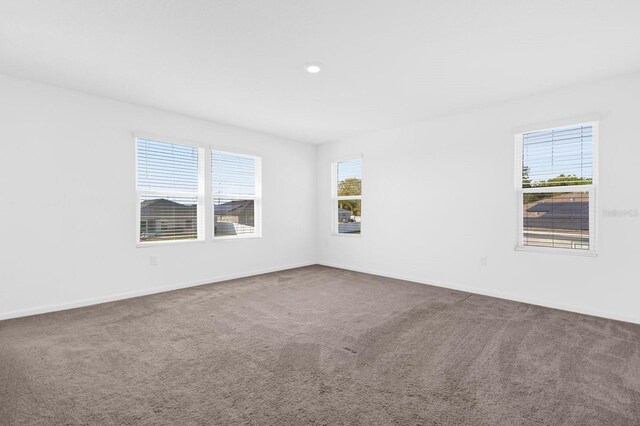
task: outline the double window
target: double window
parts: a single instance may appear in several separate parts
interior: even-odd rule
[[[185,241],[205,241],[205,177],[204,168],[205,150],[201,147],[136,138],[136,177],[138,206],[137,235],[139,244]],[[261,162],[259,157],[211,150],[211,200],[214,238],[229,238],[253,236],[260,236]]]
[[[340,235],[361,235],[362,196],[362,160],[358,159],[339,162],[333,164],[333,213],[334,233]]]
[[[598,125],[594,122],[552,129],[529,132],[516,135],[517,156],[516,167],[516,190],[518,194],[518,219],[519,227],[517,247],[551,251],[594,253],[596,249],[595,218],[595,197],[597,185],[597,160]]]

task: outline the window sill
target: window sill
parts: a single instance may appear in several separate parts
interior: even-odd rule
[[[340,237],[357,238],[359,238],[363,235],[361,234],[342,233],[334,233],[330,234],[333,236]]]
[[[555,254],[575,256],[588,257],[597,257],[598,253],[594,251],[586,250],[574,249],[552,248],[545,247],[525,246],[516,246],[514,251],[530,252],[548,254]]]
[[[224,236],[212,237],[212,241],[229,241],[238,240],[253,239],[257,239],[262,238],[262,235],[237,235],[233,236]]]
[[[136,246],[139,248],[154,247],[173,245],[191,244],[198,243],[203,243],[206,241],[202,239],[198,239],[194,240],[176,240],[162,241],[142,242],[138,242]]]

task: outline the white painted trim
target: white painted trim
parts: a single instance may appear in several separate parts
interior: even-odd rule
[[[378,276],[407,281],[444,288],[455,290],[507,300],[571,312],[581,314],[632,323],[640,324],[640,316],[634,317],[603,311],[579,307],[572,305],[531,298],[515,296],[505,293],[492,291],[458,284],[444,283],[413,276],[396,274],[391,274],[376,270],[364,268],[350,267],[322,261],[317,264],[324,266],[351,271],[365,273]]]
[[[592,250],[584,250],[568,248],[558,248],[548,247],[530,246],[520,245],[515,247],[515,251],[530,252],[535,253],[550,254],[554,254],[574,256],[597,257],[598,253]]]
[[[209,157],[210,157],[212,152],[216,151],[221,152],[237,155],[253,158],[256,158],[262,160],[263,156],[263,152],[261,150],[249,149],[244,149],[244,148],[231,145],[227,145],[215,143],[210,143],[208,146],[210,152]]]
[[[189,239],[187,240],[175,240],[159,241],[139,242],[136,244],[136,248],[158,247],[167,246],[186,244],[201,243],[205,243],[205,240],[201,239]]]
[[[201,141],[194,140],[177,137],[166,135],[159,134],[151,132],[133,130],[131,133],[134,139],[141,139],[162,142],[171,144],[192,146],[193,147],[205,149],[209,145]]]
[[[583,185],[560,186],[546,187],[522,188],[517,190],[522,193],[553,193],[576,192],[589,192],[594,190],[595,185],[591,184],[587,184]]]
[[[268,268],[241,273],[226,275],[212,278],[145,289],[130,292],[120,293],[96,298],[84,299],[66,303],[49,305],[21,310],[0,313],[0,321],[15,318],[60,311],[88,306],[121,300],[171,291],[186,288],[236,279],[308,266],[315,265],[317,262],[305,262],[303,263],[272,268]]]
[[[549,120],[541,122],[527,124],[518,126],[512,129],[512,133],[519,134],[539,131],[543,131],[574,126],[570,123],[575,123],[575,125],[597,123],[604,119],[600,113],[592,113],[583,115],[571,117],[567,117],[562,119]]]
[[[234,241],[246,239],[258,239],[262,238],[262,234],[258,235],[258,234],[254,232],[253,234],[240,234],[236,235],[218,236],[212,236],[212,241],[215,243],[221,241]]]

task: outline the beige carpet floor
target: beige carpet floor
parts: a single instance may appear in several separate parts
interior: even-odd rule
[[[0,425],[102,425],[223,425],[242,424],[265,425],[343,425],[432,425],[640,425],[640,326],[407,282],[318,266],[314,266],[72,310],[0,322]]]

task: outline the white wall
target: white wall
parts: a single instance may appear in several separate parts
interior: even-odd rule
[[[603,214],[603,210],[640,209],[640,142],[636,126],[640,117],[640,75],[636,74],[537,96],[426,122],[419,123],[321,146],[318,153],[318,235],[319,261],[324,264],[413,280],[630,321],[640,322],[640,280],[637,267],[640,260],[640,216],[613,217]],[[598,213],[599,256],[595,257],[516,252],[516,196],[514,190],[514,132],[575,122],[595,118],[600,118],[600,177]],[[363,235],[359,238],[331,236],[331,162],[361,156],[363,160]],[[487,267],[481,266],[482,256],[487,256]]]
[[[244,130],[16,79],[0,76],[0,212],[0,319],[157,291],[197,283],[204,283],[231,277],[315,263],[315,147]],[[263,238],[180,244],[160,247],[137,248],[135,239],[136,215],[133,130],[263,155]],[[157,266],[150,266],[150,256],[157,257]]]
[[[640,74],[560,91],[317,147],[235,128],[8,77],[0,76],[0,212],[0,319],[75,306],[315,262],[452,287],[640,323],[640,286],[635,268],[640,256],[640,216],[613,217],[602,214],[604,210],[640,209],[637,172],[640,168],[640,144],[634,127],[640,115]],[[135,194],[133,130],[263,155],[263,238],[137,248],[135,242]],[[515,252],[514,133],[524,128],[568,123],[597,116],[600,120],[599,254],[597,258]],[[363,237],[331,237],[330,162],[364,155]],[[150,256],[157,257],[157,266],[150,266]],[[480,266],[482,257],[487,256],[487,267]]]

